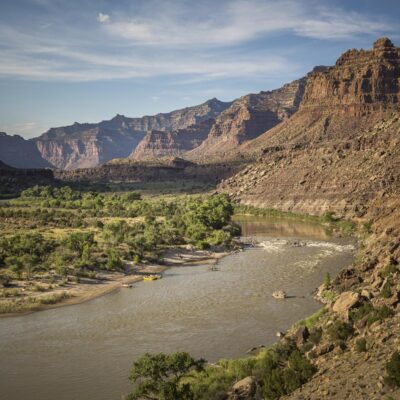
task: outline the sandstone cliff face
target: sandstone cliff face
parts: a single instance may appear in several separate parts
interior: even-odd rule
[[[227,156],[231,151],[239,145],[255,138],[289,117],[297,110],[303,95],[306,77],[288,84],[279,89],[267,92],[261,92],[258,94],[252,94],[242,97],[237,100],[227,109],[218,116],[215,123],[211,129],[208,138],[197,148],[185,155],[185,158],[192,160],[201,161],[220,160]]]
[[[145,132],[152,130],[167,131],[173,131],[190,127],[211,118],[215,118],[222,112],[230,106],[232,102],[222,102],[215,98],[213,98],[200,105],[186,108],[168,113],[161,113],[154,116],[145,116],[141,118],[135,118],[129,119],[129,126],[135,130]]]
[[[221,180],[237,173],[240,167],[236,164],[226,164],[198,165],[179,158],[165,158],[160,162],[149,161],[145,162],[137,162],[129,159],[119,160],[113,160],[107,163],[97,167],[71,170],[55,171],[55,177],[61,181],[66,182],[75,182],[79,181],[94,182],[120,182],[133,183],[144,182],[142,183],[160,182],[164,183],[171,182],[176,186],[185,182],[195,182],[201,185],[215,185]]]
[[[163,157],[180,156],[186,152],[199,146],[206,138],[215,120],[213,119],[209,119],[200,123],[188,127],[184,129],[180,129],[173,131],[161,131],[153,130],[149,131],[131,155],[130,158],[134,160],[145,160],[158,159]]]
[[[249,143],[242,145],[235,155],[255,161],[236,176],[221,184],[219,189],[229,193],[238,200],[251,205],[319,214],[329,210],[342,214],[362,216],[366,211],[368,203],[380,198],[399,196],[400,168],[400,124],[398,103],[400,74],[399,65],[399,49],[392,46],[390,40],[382,39],[376,42],[373,50],[367,51],[352,50],[344,54],[331,69],[310,73],[299,111],[289,119]]]
[[[43,158],[47,160],[56,167],[62,169],[69,169],[93,167],[115,158],[125,158],[131,154],[149,130],[172,131],[189,128],[191,132],[193,144],[199,143],[199,138],[195,137],[196,131],[189,127],[199,124],[216,116],[231,104],[212,99],[203,104],[164,114],[158,114],[154,116],[148,116],[141,118],[129,118],[119,115],[108,121],[103,121],[97,124],[80,124],[76,123],[70,126],[58,128],[53,128],[35,140],[38,149]],[[179,147],[193,148],[186,144],[187,140],[181,139],[183,132],[177,135],[178,151],[172,151],[168,154],[180,153]],[[203,138],[202,133],[200,128],[199,137]]]
[[[43,158],[33,142],[29,140],[26,140],[20,136],[16,135],[12,136],[0,131],[0,160],[13,167],[20,168],[48,168],[52,166]]]
[[[39,151],[45,159],[49,160],[56,168],[65,169],[83,168],[95,166],[114,158],[123,157],[127,157],[130,153],[131,149],[135,147],[143,137],[145,133],[132,131],[131,133],[128,129],[118,130],[120,129],[110,130],[100,127],[92,127],[82,132],[81,132],[54,138],[40,138],[36,140],[36,144]]]
[[[302,108],[313,107],[339,107],[342,111],[350,114],[361,115],[367,111],[384,109],[398,104],[400,99],[399,89],[400,63],[400,49],[395,47],[389,39],[383,38],[375,42],[372,50],[350,50],[346,52],[337,60],[336,65],[322,72],[313,73],[305,90]]]

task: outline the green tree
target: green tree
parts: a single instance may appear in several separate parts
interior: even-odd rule
[[[86,245],[91,246],[95,243],[94,238],[94,233],[92,232],[77,232],[70,234],[65,240],[65,244],[67,248],[78,253],[78,255],[80,258]]]
[[[136,386],[132,393],[128,396],[129,400],[147,399],[154,400],[191,400],[195,398],[189,382],[182,382],[183,378],[188,377],[191,371],[203,372],[206,361],[203,359],[194,360],[187,352],[177,352],[169,355],[159,353],[154,355],[147,353],[135,362],[129,378]]]

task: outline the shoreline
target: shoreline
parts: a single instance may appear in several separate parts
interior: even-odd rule
[[[142,281],[145,275],[162,273],[172,267],[202,265],[215,265],[222,258],[232,254],[237,250],[234,249],[215,252],[200,250],[190,250],[182,248],[177,248],[166,251],[163,260],[164,264],[142,265],[134,266],[130,275],[119,272],[104,273],[99,273],[99,278],[90,280],[83,277],[83,282],[67,284],[69,287],[55,289],[41,295],[36,296],[36,298],[65,293],[69,296],[59,302],[52,304],[38,304],[35,308],[6,313],[0,313],[0,318],[7,318],[27,315],[38,312],[63,307],[81,304],[108,294],[120,289],[124,289],[123,284],[133,284]]]

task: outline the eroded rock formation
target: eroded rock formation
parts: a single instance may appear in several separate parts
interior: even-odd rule
[[[51,129],[35,140],[37,147],[43,158],[56,167],[62,169],[86,168],[96,166],[115,158],[126,158],[132,153],[148,131],[156,130],[163,131],[175,131],[195,126],[206,120],[214,118],[232,104],[222,102],[214,98],[200,105],[153,116],[147,116],[140,118],[129,118],[119,115],[108,121],[103,121],[97,124],[80,124],[76,123],[70,126]],[[169,153],[174,155],[174,150]],[[196,143],[195,139],[191,140]]]
[[[244,96],[234,101],[232,105],[218,116],[206,140],[197,148],[185,155],[187,159],[199,161],[221,160],[229,156],[229,153],[239,145],[257,137],[289,117],[297,111],[299,105],[303,95],[306,78],[301,79],[285,85],[281,89]]]
[[[400,166],[400,121],[398,100],[400,72],[399,65],[399,49],[394,47],[388,39],[379,39],[372,50],[351,50],[339,58],[335,66],[325,70],[312,72],[309,76],[299,111],[290,118],[249,143],[240,146],[233,157],[240,157],[256,161],[220,186],[220,190],[226,191],[239,200],[252,205],[321,214],[328,210],[343,214],[361,215],[366,212],[368,202],[381,197],[395,196],[399,194]]]

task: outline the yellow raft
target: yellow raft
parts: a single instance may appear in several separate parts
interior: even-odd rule
[[[148,275],[143,278],[145,282],[146,281],[153,281],[159,279],[161,279],[161,275],[157,274],[151,274],[153,275]]]

